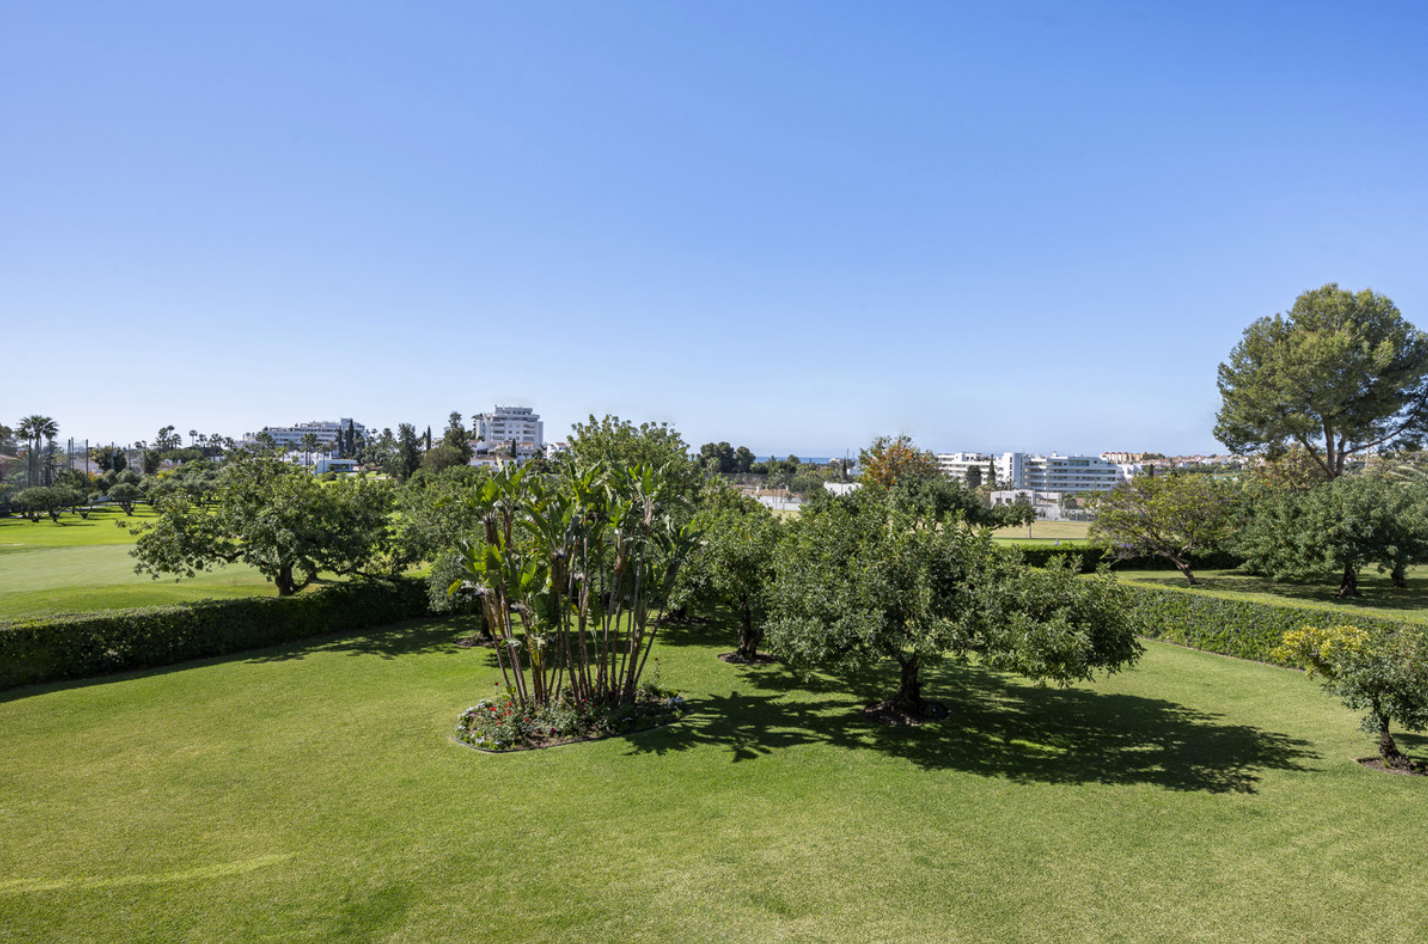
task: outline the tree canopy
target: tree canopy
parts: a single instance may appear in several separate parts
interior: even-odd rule
[[[1114,670],[1137,659],[1139,652],[1122,594],[1108,574],[1084,581],[1066,567],[1040,571],[1024,566],[1017,555],[994,551],[988,529],[973,529],[961,520],[931,521],[889,493],[864,491],[870,496],[824,502],[794,523],[776,555],[769,637],[773,650],[797,668],[847,670],[891,659],[899,668],[899,688],[881,707],[908,717],[925,714],[920,667],[948,653],[960,658],[975,653],[990,667],[1063,683],[1088,678],[1097,669]]]
[[[774,567],[774,556],[783,531],[778,519],[764,505],[725,486],[715,486],[702,502],[689,527],[700,536],[698,546],[680,570],[674,603],[681,606],[692,604],[730,608],[739,621],[740,635],[735,661],[751,662],[759,659],[758,648],[763,639]]]
[[[1259,489],[1250,492],[1247,519],[1236,532],[1234,546],[1248,567],[1279,580],[1312,580],[1340,574],[1339,596],[1357,596],[1358,576],[1362,567],[1373,564],[1390,573],[1395,586],[1406,586],[1406,566],[1428,559],[1428,491],[1422,483],[1403,481],[1378,474],[1343,477],[1309,490]]]
[[[282,597],[306,588],[322,571],[340,574],[372,574],[379,564],[389,541],[387,516],[393,500],[389,484],[346,479],[324,485],[303,469],[274,458],[259,456],[238,459],[222,469],[210,505],[200,508],[181,490],[157,500],[158,520],[135,529],[138,539],[133,552],[138,573],[192,575],[196,572],[240,561],[252,566],[273,583]]]
[[[1365,711],[1361,724],[1362,730],[1377,737],[1380,756],[1386,768],[1409,769],[1412,765],[1391,736],[1391,722],[1415,732],[1428,728],[1428,643],[1421,630],[1404,627],[1396,631],[1371,631],[1351,626],[1320,628],[1306,626],[1285,634],[1277,655],[1305,667],[1311,676],[1321,676],[1327,691],[1340,697],[1348,708]]]
[[[1214,435],[1233,452],[1275,454],[1293,444],[1302,447],[1330,481],[1343,474],[1348,455],[1373,447],[1412,444],[1421,440],[1428,418],[1428,337],[1408,323],[1389,299],[1368,289],[1354,294],[1332,283],[1300,295],[1290,312],[1256,320],[1219,369],[1218,385],[1223,399]]]
[[[1089,529],[1091,539],[1120,558],[1146,555],[1162,557],[1172,562],[1192,586],[1196,583],[1191,565],[1192,555],[1215,550],[1234,533],[1234,489],[1202,473],[1155,476],[1138,476],[1090,500],[1097,516]]]

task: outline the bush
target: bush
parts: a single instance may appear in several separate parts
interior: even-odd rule
[[[147,668],[268,646],[326,633],[359,629],[422,616],[428,612],[426,588],[420,580],[401,579],[393,581],[356,581],[297,596],[202,601],[186,604],[116,610],[0,623],[0,689]]]
[[[1358,614],[1208,596],[1195,591],[1126,586],[1131,592],[1132,605],[1141,635],[1189,647],[1235,657],[1286,666],[1297,665],[1282,653],[1275,653],[1286,633],[1308,626],[1322,628],[1345,625],[1380,631],[1390,631],[1401,625],[1399,621]]]

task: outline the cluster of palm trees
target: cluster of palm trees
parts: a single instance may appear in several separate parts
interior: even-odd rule
[[[57,422],[50,417],[39,415],[31,415],[22,418],[15,430],[16,435],[29,442],[28,457],[28,484],[39,484],[40,469],[44,469],[48,480],[48,467],[41,462],[40,444],[42,439],[52,443],[60,431]]]

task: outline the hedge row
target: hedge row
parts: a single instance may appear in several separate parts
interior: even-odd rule
[[[1122,584],[1130,592],[1141,633],[1148,637],[1214,653],[1281,665],[1290,665],[1272,655],[1285,632],[1307,625],[1318,627],[1350,625],[1368,629],[1390,629],[1401,625],[1401,621],[1353,613],[1215,597],[1188,590],[1161,589]]]
[[[1109,561],[1115,569],[1140,570],[1175,570],[1174,563],[1160,556],[1137,557],[1116,561],[1103,548],[1086,545],[1044,546],[1018,546],[1025,561],[1034,566],[1043,567],[1053,560],[1069,560],[1084,573],[1094,572],[1104,559]],[[1191,556],[1191,569],[1231,569],[1237,567],[1243,562],[1241,558],[1225,552]]]
[[[0,689],[154,667],[274,645],[324,633],[353,630],[422,616],[429,612],[425,582],[405,578],[395,581],[355,581],[296,596],[203,601],[187,604],[137,608],[5,622],[0,621]]]

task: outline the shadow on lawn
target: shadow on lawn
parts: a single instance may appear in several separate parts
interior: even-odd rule
[[[890,728],[867,719],[841,686],[816,678],[809,684],[778,668],[747,667],[741,675],[759,692],[693,700],[694,715],[658,738],[631,741],[632,753],[663,752],[710,744],[730,750],[736,763],[795,745],[821,743],[852,749],[876,750],[933,769],[956,770],[1026,782],[1063,783],[1148,784],[1181,791],[1253,792],[1261,770],[1305,770],[1304,762],[1318,757],[1305,741],[1245,725],[1225,723],[1218,716],[1162,700],[1129,695],[1026,686],[976,668],[950,667],[928,674],[925,695],[942,700],[951,711],[946,720],[916,728]],[[890,688],[873,688],[871,678],[857,680],[868,703]],[[784,698],[794,691],[822,696],[813,701]]]

